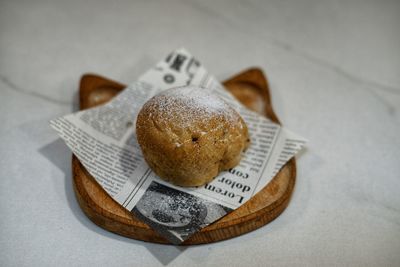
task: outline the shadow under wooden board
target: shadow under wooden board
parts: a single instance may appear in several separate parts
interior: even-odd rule
[[[193,235],[182,244],[186,245],[208,243],[228,239],[254,230],[268,223],[281,214],[288,204],[295,184],[296,169],[295,160],[293,157],[280,171],[269,184],[247,202],[239,208]],[[147,225],[142,222],[112,199],[86,170],[74,155],[72,161],[74,188],[78,202],[86,215],[96,224],[105,229],[123,236],[144,241],[160,243],[170,243]],[[238,100],[251,109],[279,123],[278,119],[272,108],[267,80],[260,69],[255,68],[244,71],[222,83]],[[80,109],[86,109],[106,102],[127,86],[97,75],[87,74],[82,77],[80,87]]]

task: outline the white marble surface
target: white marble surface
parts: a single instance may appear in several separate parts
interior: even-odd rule
[[[400,30],[400,1],[216,1],[29,1],[0,1],[0,266],[7,266],[261,266],[400,266]],[[71,183],[70,152],[49,127],[47,120],[76,110],[76,95],[79,78],[84,72],[94,72],[128,83],[170,51],[183,45],[198,57],[221,80],[249,66],[261,66],[269,76],[275,108],[284,125],[311,140],[307,150],[298,157],[298,178],[291,204],[280,217],[265,227],[237,238],[213,244],[184,248],[146,243],[121,237],[98,228],[81,212],[74,196]]]

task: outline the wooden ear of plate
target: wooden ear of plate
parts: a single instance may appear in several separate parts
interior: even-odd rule
[[[229,214],[198,232],[185,241],[182,245],[209,243],[227,239],[252,231],[268,223],[281,214],[288,204],[295,185],[296,165],[293,157],[280,171],[268,185],[242,206]],[[147,225],[142,222],[112,199],[86,170],[74,155],[72,162],[74,188],[79,205],[87,216],[97,225],[107,230],[126,237],[150,242],[165,243],[170,243]],[[240,101],[249,108],[265,116],[278,123],[279,121],[273,110],[271,102],[267,80],[260,69],[254,68],[245,71],[223,82],[224,86]],[[87,74],[82,77],[80,87],[80,108],[84,109],[105,103],[125,88],[125,85],[94,74]]]

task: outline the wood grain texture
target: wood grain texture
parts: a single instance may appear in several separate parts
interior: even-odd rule
[[[288,205],[295,183],[296,169],[295,160],[293,157],[281,170],[270,183],[251,199],[239,208],[216,222],[204,228],[185,241],[182,245],[189,245],[214,242],[234,237],[256,229],[266,224],[279,216]],[[105,229],[123,236],[140,240],[159,243],[167,243],[169,242],[148,226],[137,219],[129,212],[111,198],[107,194],[81,164],[77,158],[73,156],[72,163],[74,188],[79,205],[87,216],[96,224]],[[278,119],[272,107],[267,80],[260,69],[253,68],[243,72],[224,82],[224,86],[240,101],[249,108],[258,112],[279,123]],[[80,109],[86,109],[104,103],[124,89],[124,85],[97,75],[87,74],[82,77],[80,87]]]

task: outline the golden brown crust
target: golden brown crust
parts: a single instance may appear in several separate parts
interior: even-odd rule
[[[211,181],[221,171],[234,167],[239,163],[242,151],[246,149],[249,143],[248,130],[246,125],[240,115],[222,100],[205,89],[192,86],[170,89],[150,99],[142,108],[138,115],[136,126],[137,138],[146,161],[153,171],[163,179],[180,186],[199,186]]]

